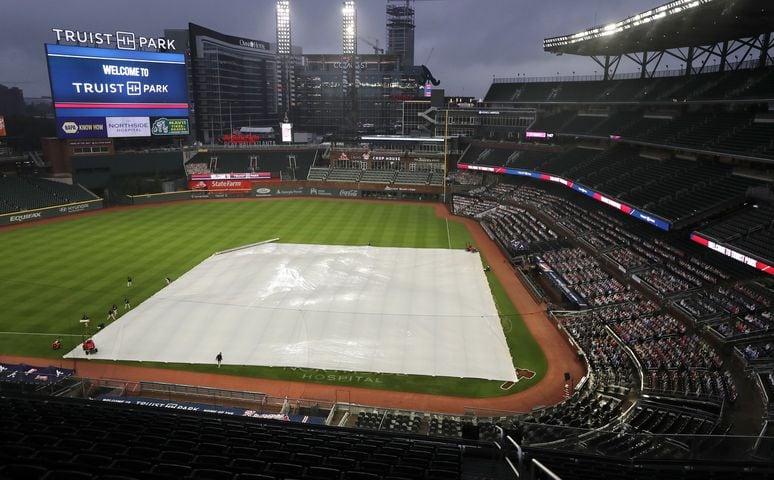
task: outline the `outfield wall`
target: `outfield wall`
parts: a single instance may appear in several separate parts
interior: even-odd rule
[[[408,185],[399,186],[378,184],[360,184],[329,182],[311,182],[304,181],[283,183],[271,182],[253,182],[251,189],[217,189],[213,190],[201,189],[143,195],[129,196],[130,204],[139,205],[195,199],[240,198],[251,197],[256,198],[279,197],[357,198],[384,198],[418,200],[439,200],[442,188],[436,186]]]
[[[4,214],[0,214],[0,226],[14,225],[42,219],[54,218],[88,211],[98,210],[103,208],[103,203],[102,199],[96,199],[83,202],[79,202],[42,208]]]
[[[312,187],[299,187],[295,186],[279,187],[274,187],[270,188],[259,185],[253,188],[252,195],[256,197],[286,197],[291,196],[295,197],[299,196],[304,197],[324,197],[347,198],[360,198],[362,194],[361,190],[353,188],[334,188]]]
[[[251,190],[218,190],[214,191],[200,190],[184,190],[184,191],[128,196],[131,204],[136,205],[140,205],[197,199],[235,198],[242,198],[251,196]]]
[[[190,190],[175,192],[130,196],[131,204],[138,205],[197,199],[243,198],[250,197],[254,198],[275,197],[317,197],[340,198],[359,198],[363,196],[360,190],[354,189],[303,187],[292,186],[288,187],[270,187],[259,184],[248,190]]]
[[[309,186],[290,185],[286,186],[267,187],[259,184],[253,188],[253,196],[258,197],[312,197],[345,198],[370,198],[404,200],[440,200],[441,192],[436,191],[438,187],[378,185],[350,184],[333,184],[326,182]]]

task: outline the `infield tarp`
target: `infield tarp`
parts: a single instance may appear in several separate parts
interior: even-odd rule
[[[460,250],[307,245],[269,243],[210,257],[94,336],[99,352],[87,358],[120,360],[214,364],[217,352],[223,352],[223,364],[295,367],[318,369],[508,380],[518,380],[479,255]],[[70,358],[86,358],[80,347],[65,355]]]

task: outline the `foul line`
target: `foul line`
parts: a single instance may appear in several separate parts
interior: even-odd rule
[[[66,337],[64,336],[78,337],[82,334],[71,334],[51,333],[29,332],[18,332],[0,331],[0,335],[26,335],[49,336]]]
[[[451,245],[449,227],[448,222],[448,218],[445,218],[446,224],[447,235],[448,247],[450,249],[452,248]]]

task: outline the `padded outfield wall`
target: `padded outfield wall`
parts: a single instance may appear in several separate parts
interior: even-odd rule
[[[14,225],[42,219],[47,219],[59,217],[77,213],[98,210],[103,208],[103,203],[102,199],[98,199],[87,201],[55,206],[12,213],[0,214],[0,226]]]

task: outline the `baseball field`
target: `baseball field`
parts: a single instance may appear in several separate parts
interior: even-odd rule
[[[141,208],[126,208],[0,231],[0,344],[0,354],[55,359],[76,346],[104,320],[113,303],[122,314],[126,296],[134,307],[164,287],[168,276],[173,281],[215,252],[272,238],[287,243],[398,247],[463,249],[474,241],[464,224],[436,216],[435,206],[384,202],[269,199],[257,201],[190,202]],[[527,373],[516,384],[504,386],[500,381],[274,367],[224,365],[217,372],[223,374],[400,391],[479,398],[512,394],[536,384],[548,370],[545,357],[494,274],[487,276],[515,368]],[[143,366],[212,373],[217,367],[213,364],[162,364],[139,362]],[[91,319],[89,333],[79,321],[85,312]],[[51,350],[51,342],[58,337],[63,341],[63,350]],[[127,277],[132,276],[132,286],[127,288]]]

